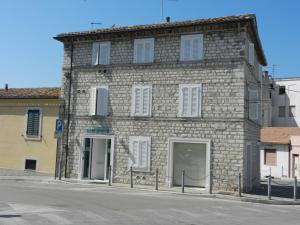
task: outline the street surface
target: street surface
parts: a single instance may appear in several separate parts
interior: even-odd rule
[[[64,225],[95,225],[109,224],[116,225],[186,225],[255,225],[281,225],[285,224],[292,225],[300,225],[300,206],[277,206],[226,200],[213,199],[193,196],[161,192],[136,190],[122,188],[108,187],[104,185],[57,184],[33,183],[21,181],[1,181],[0,182],[0,225],[51,225],[55,224]]]

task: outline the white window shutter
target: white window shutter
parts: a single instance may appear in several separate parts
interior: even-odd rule
[[[99,64],[106,65],[110,63],[110,42],[103,42],[101,43],[100,44],[100,55]]]
[[[140,142],[140,148],[139,163],[139,167],[147,170],[148,164],[148,142],[145,140],[141,141]]]
[[[145,62],[150,62],[151,60],[151,42],[146,42],[144,45],[144,57],[142,61]]]
[[[249,57],[248,55],[249,59],[249,63],[250,65],[254,65],[255,50],[254,45],[253,43],[249,42]]]
[[[189,60],[191,57],[191,40],[188,39],[184,41],[184,51],[183,55],[184,53],[183,58],[185,60]]]
[[[192,58],[195,59],[200,59],[200,39],[194,39],[192,42]]]
[[[143,88],[142,105],[142,113],[144,116],[148,116],[150,115],[151,97],[151,87],[145,87]]]
[[[198,116],[199,110],[199,87],[192,87],[191,90],[191,116]]]
[[[99,61],[99,50],[100,46],[99,42],[94,42],[92,46],[92,65],[98,65]]]
[[[106,116],[108,113],[108,88],[104,87],[99,87],[101,88],[97,88],[97,115],[104,116]]]
[[[97,89],[96,87],[92,87],[90,90],[90,95],[89,110],[89,115],[95,115],[96,113],[96,109],[97,93]]]
[[[252,120],[257,121],[259,119],[258,116],[258,109],[259,111],[258,104],[258,91],[253,89],[249,89],[249,119]]]
[[[135,87],[134,94],[135,92],[134,101],[134,113],[135,115],[139,115],[141,113],[142,109],[142,89],[137,87]]]
[[[131,138],[130,141],[129,151],[129,155],[128,166],[131,167],[138,167],[139,159],[139,141]]]
[[[182,99],[182,115],[188,115],[189,113],[189,89],[188,87],[184,87],[181,89]]]

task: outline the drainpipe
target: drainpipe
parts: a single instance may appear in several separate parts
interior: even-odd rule
[[[65,179],[67,176],[67,166],[68,162],[69,144],[69,139],[70,121],[70,111],[71,103],[70,105],[71,98],[71,94],[72,86],[71,88],[72,80],[73,62],[73,49],[74,47],[73,42],[72,40],[71,47],[71,52],[70,65],[70,69],[69,73],[67,77],[69,79],[68,94],[68,102],[67,111],[68,109],[67,118],[67,122],[66,129],[67,127],[66,134],[66,145],[65,149],[66,149],[65,167]]]

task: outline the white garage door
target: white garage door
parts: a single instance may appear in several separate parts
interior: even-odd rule
[[[173,162],[173,185],[181,185],[181,176],[183,169],[185,172],[185,185],[188,186],[201,187],[205,187],[206,181],[206,167],[206,144],[186,143],[174,143]]]

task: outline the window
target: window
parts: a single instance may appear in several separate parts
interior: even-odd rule
[[[250,65],[254,66],[255,56],[255,47],[253,43],[249,42],[249,47],[248,52],[249,56],[248,54],[248,60]]]
[[[36,160],[30,159],[26,159],[25,162],[25,169],[28,170],[36,170]]]
[[[259,106],[258,91],[255,89],[248,88],[248,94],[249,98],[248,107],[249,119],[254,121],[258,121],[259,117]]]
[[[108,87],[106,86],[102,86],[98,87],[92,87],[90,91],[90,106],[89,113],[90,115],[107,116],[108,114]]]
[[[286,117],[285,106],[279,106],[278,109],[278,117]]]
[[[152,87],[150,86],[142,86],[134,85],[132,89],[132,115],[135,116],[151,116],[152,96]]]
[[[181,36],[181,52],[180,57],[181,61],[201,60],[202,58],[203,60],[203,35],[201,34],[197,34],[195,35],[185,35]]]
[[[141,171],[150,171],[150,158],[151,142],[151,138],[149,137],[130,137],[129,140],[129,165],[128,163],[129,168],[132,167],[136,170]]]
[[[111,43],[108,41],[104,42],[94,42],[92,48],[92,65],[97,65],[101,64],[102,65],[106,65],[110,64],[110,49]]]
[[[182,117],[200,117],[201,115],[201,107],[202,89],[202,85],[200,84],[196,84],[194,85],[180,85],[179,88],[179,116]]]
[[[264,164],[267,165],[272,166],[276,166],[277,164],[277,155],[276,150],[272,149],[265,149],[265,157]]]
[[[147,38],[145,39],[135,39],[134,42],[134,63],[150,63],[154,61],[154,38]]]
[[[279,95],[284,95],[286,93],[286,89],[285,86],[279,86]]]
[[[40,109],[35,108],[31,108],[27,110],[27,114],[26,129],[26,138],[39,139],[41,135],[40,133],[41,131],[41,113]]]
[[[296,106],[289,106],[289,117],[295,117],[296,111]]]

